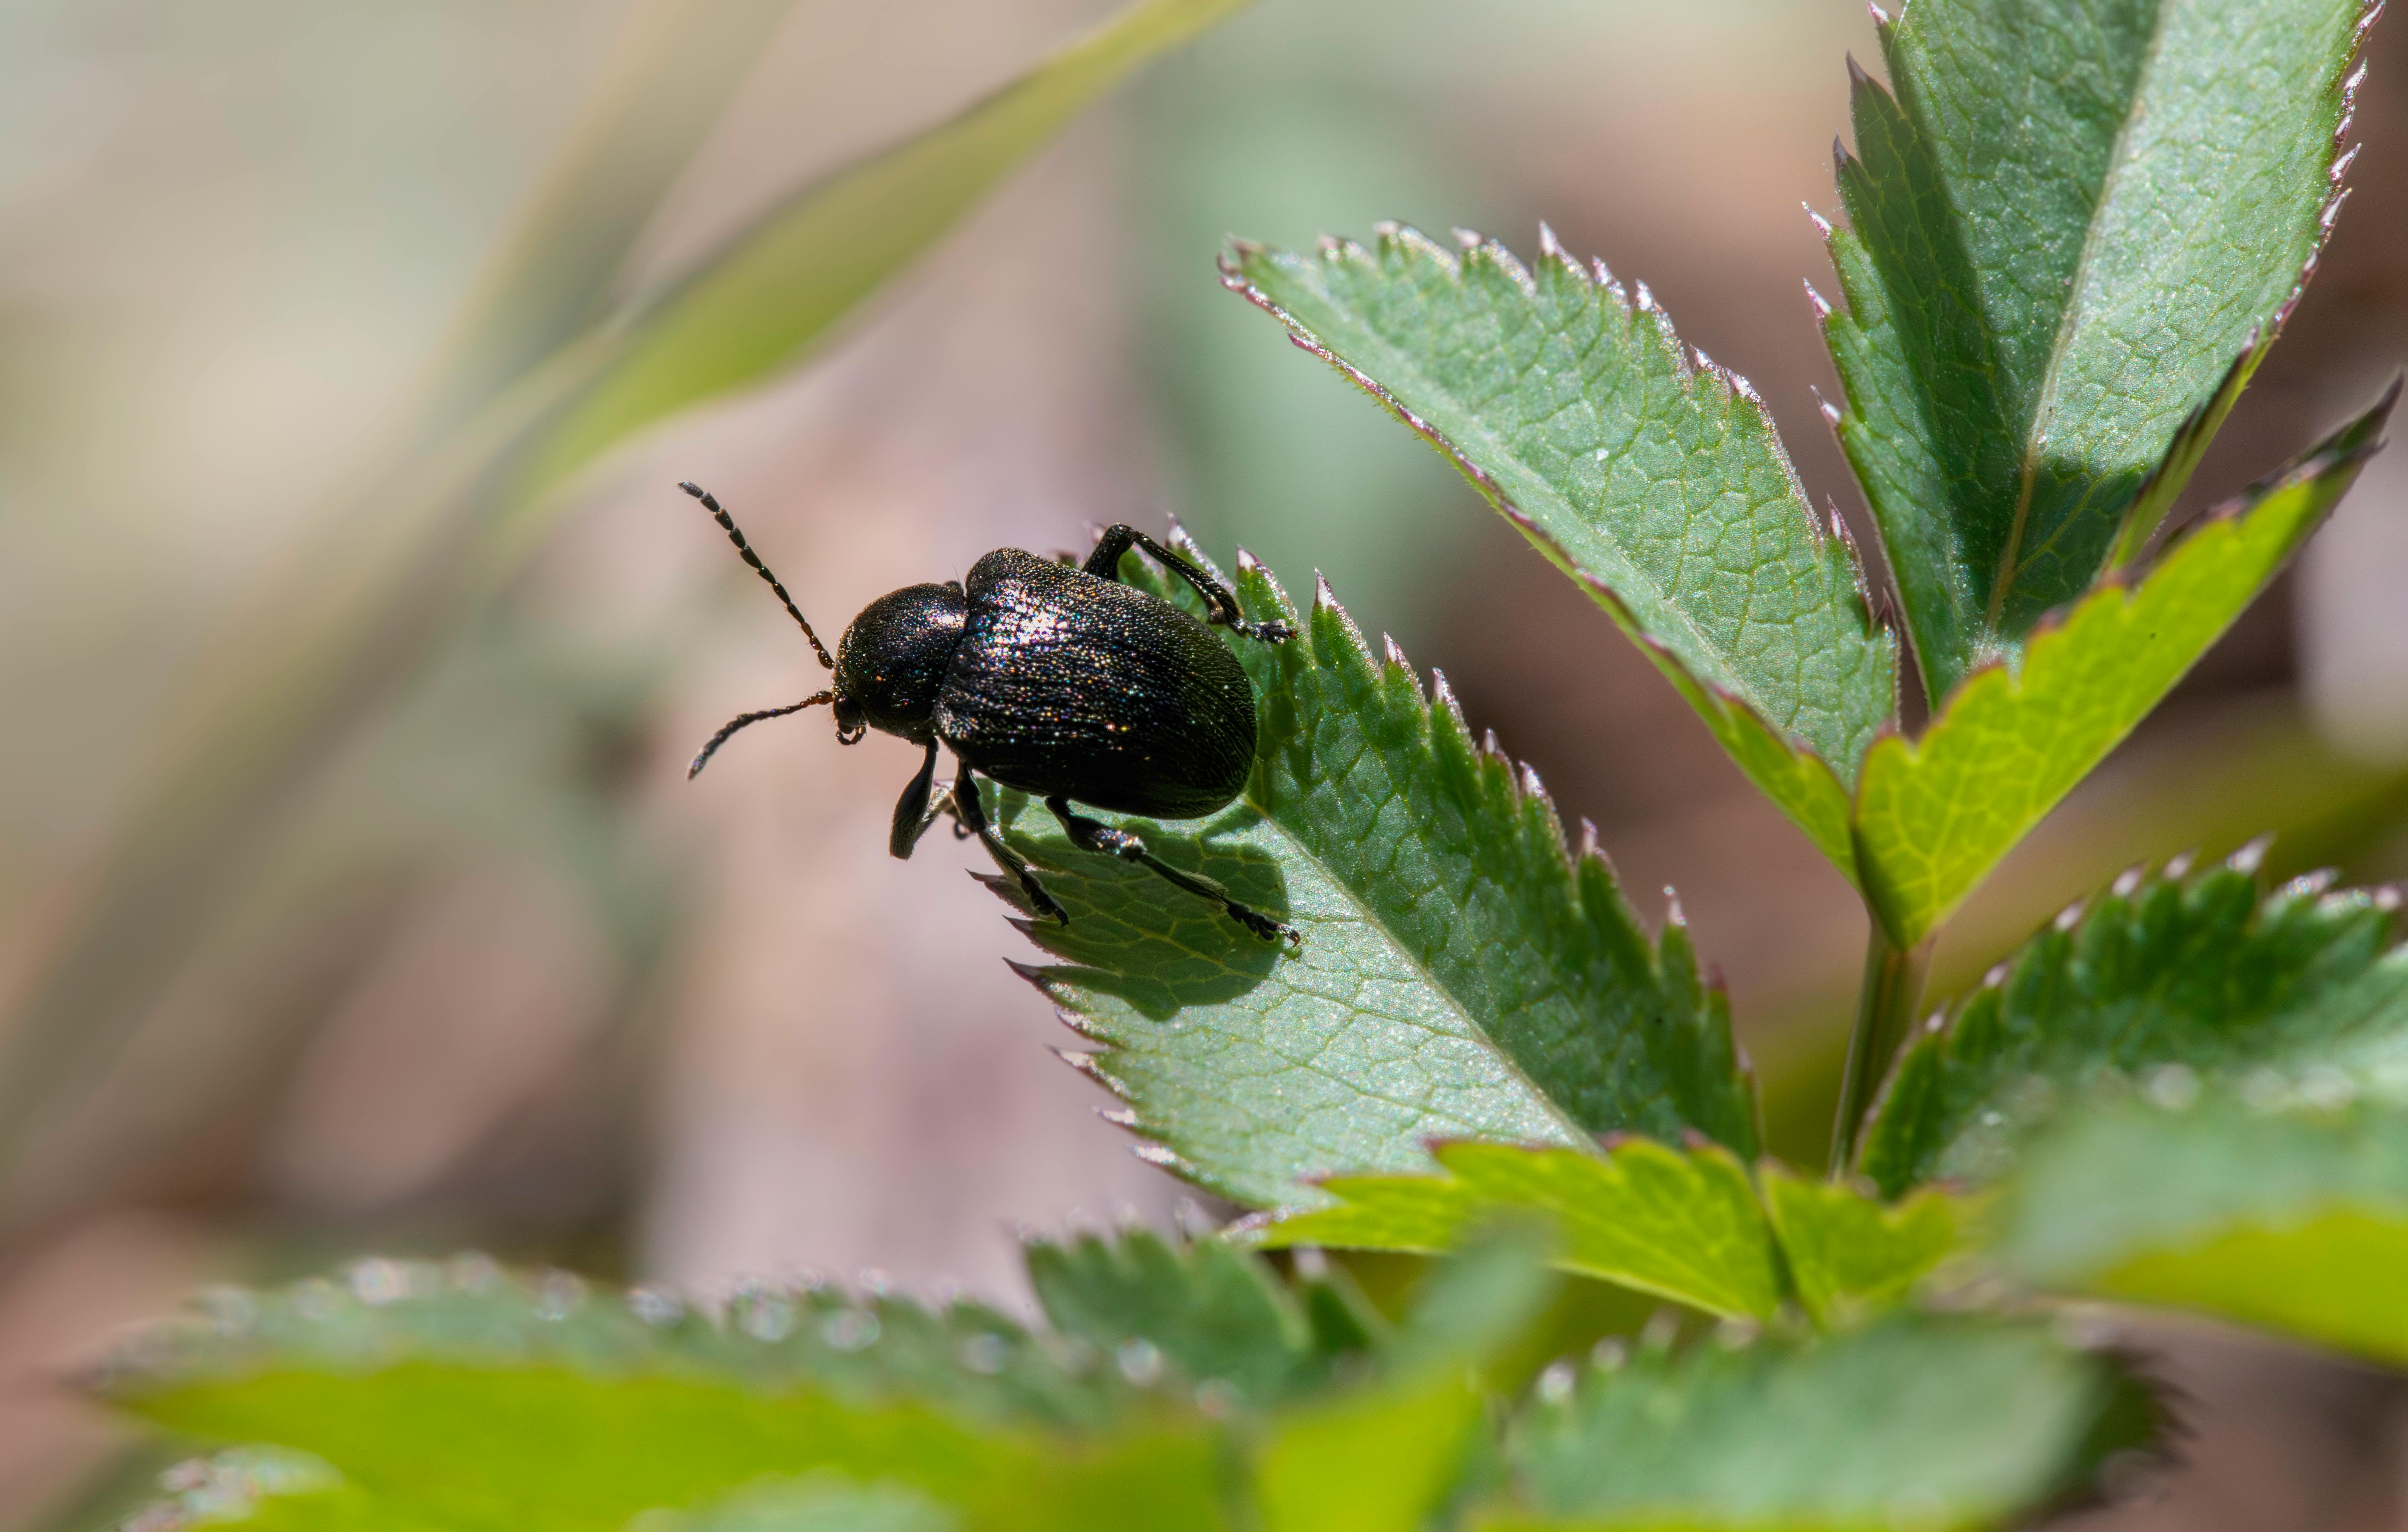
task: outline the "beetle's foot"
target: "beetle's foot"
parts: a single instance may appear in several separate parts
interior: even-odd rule
[[[1233,630],[1247,637],[1258,641],[1276,644],[1286,642],[1295,637],[1295,629],[1283,622],[1274,620],[1261,623],[1233,622],[1229,624]]]
[[[1273,920],[1243,905],[1229,901],[1224,907],[1229,916],[1255,936],[1267,941],[1283,942],[1292,949],[1300,949],[1302,942],[1301,934],[1294,927]]]
[[[1032,875],[1023,872],[1019,879],[1020,885],[1036,914],[1041,918],[1049,918],[1066,927],[1071,923],[1067,911]]]

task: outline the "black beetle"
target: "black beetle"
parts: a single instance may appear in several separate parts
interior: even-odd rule
[[[953,752],[959,772],[947,795],[962,832],[975,835],[1013,876],[1035,910],[1068,924],[1068,916],[988,822],[974,773],[1043,799],[1075,846],[1140,864],[1180,888],[1215,903],[1257,937],[1300,941],[1298,933],[1235,900],[1220,884],[1156,859],[1137,835],[1071,812],[1072,803],[1155,819],[1196,819],[1214,813],[1240,793],[1255,759],[1254,692],[1242,667],[1204,621],[1117,580],[1118,561],[1132,546],[1143,550],[1202,595],[1211,623],[1260,641],[1285,642],[1294,633],[1284,623],[1247,623],[1232,592],[1193,564],[1124,523],[1108,528],[1082,568],[1003,548],[981,557],[964,581],[910,585],[875,600],[851,623],[832,659],[796,604],[714,497],[692,482],[680,485],[709,511],[800,626],[836,685],[793,705],[740,714],[715,733],[690,765],[690,780],[738,729],[821,704],[832,706],[840,743],[854,744],[873,728],[925,747],[925,760],[896,806],[889,851],[906,860],[948,800],[935,796],[934,774],[940,744]]]

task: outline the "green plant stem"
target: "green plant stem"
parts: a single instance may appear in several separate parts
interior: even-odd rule
[[[1929,937],[1907,949],[1894,947],[1881,919],[1869,913],[1870,931],[1860,998],[1841,1089],[1839,1113],[1833,1133],[1830,1171],[1834,1178],[1843,1175],[1854,1159],[1858,1137],[1886,1065],[1906,1034],[1920,1003],[1934,938]]]

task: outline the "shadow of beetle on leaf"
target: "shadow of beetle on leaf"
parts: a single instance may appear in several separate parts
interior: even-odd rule
[[[1043,805],[1016,791],[1003,790],[995,818],[1010,845],[1032,861],[1045,888],[1070,916],[1069,924],[1034,918],[1008,875],[978,875],[1023,916],[1016,923],[1047,953],[1080,967],[1079,983],[1120,998],[1152,1020],[1168,1021],[1184,1008],[1226,1003],[1258,986],[1292,949],[1249,932],[1212,903],[1174,886],[1142,866],[1073,847]],[[1272,832],[1261,814],[1241,800],[1201,821],[1173,822],[1096,814],[1142,837],[1149,850],[1178,869],[1214,880],[1252,908],[1283,923],[1290,917],[1286,879],[1274,856],[1256,842]]]

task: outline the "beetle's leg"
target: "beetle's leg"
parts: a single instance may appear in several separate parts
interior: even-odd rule
[[[1005,843],[985,818],[978,785],[968,764],[957,760],[959,768],[953,789],[953,801],[958,819],[979,837],[993,856],[1014,876],[1022,891],[1036,912],[1066,925],[1070,922],[1066,910],[1043,889],[1027,862]]]
[[[1083,573],[1117,580],[1120,559],[1132,546],[1140,549],[1193,587],[1208,605],[1210,623],[1227,626],[1245,637],[1266,642],[1285,642],[1295,631],[1283,622],[1247,623],[1233,593],[1185,558],[1125,523],[1107,528],[1083,566]]]
[[[1284,940],[1300,946],[1301,934],[1291,926],[1276,922],[1231,897],[1226,889],[1214,880],[1173,867],[1151,853],[1139,836],[1074,813],[1066,798],[1056,795],[1045,800],[1074,845],[1092,852],[1111,854],[1142,866],[1185,892],[1217,904],[1244,928],[1266,940]]]
[[[941,806],[931,803],[933,776],[939,748],[933,740],[928,744],[924,764],[905,789],[896,807],[890,836],[890,854],[898,859],[909,859],[919,840],[941,810]]]

